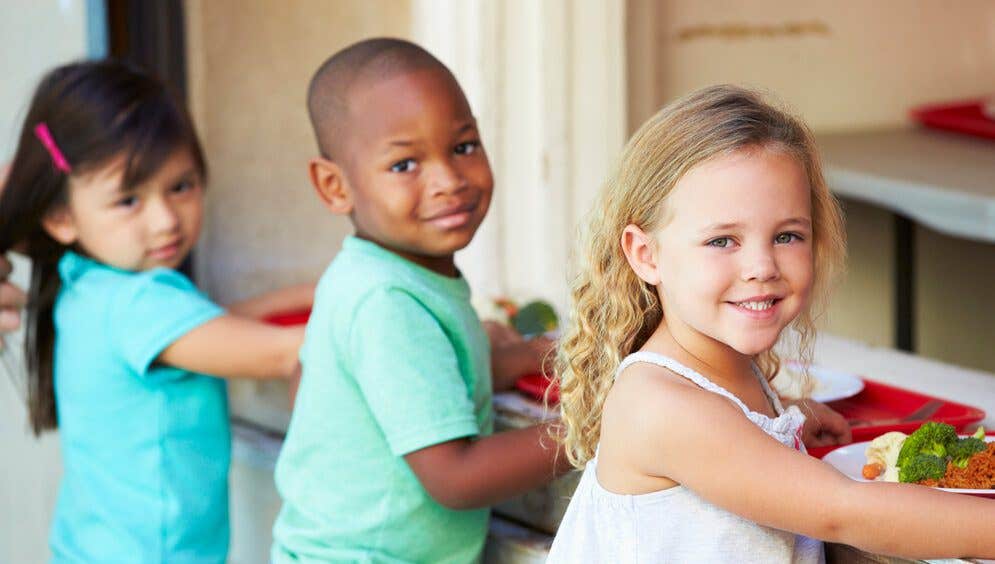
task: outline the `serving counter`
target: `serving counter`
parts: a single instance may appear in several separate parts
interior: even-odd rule
[[[995,429],[995,374],[964,368],[891,349],[872,347],[851,340],[825,334],[819,336],[815,346],[815,360],[817,364],[939,397],[978,407],[986,411],[986,419],[982,422],[987,428]],[[487,563],[520,564],[543,562],[561,518],[579,478],[579,472],[574,471],[546,486],[495,507],[485,557]],[[271,477],[281,440],[277,434],[235,424],[232,484],[232,557],[234,561],[255,561],[241,556],[268,549],[269,529],[262,518],[251,522],[245,515],[269,516],[270,525],[279,507],[279,500],[273,491],[260,506],[258,491],[268,481],[272,490]],[[513,392],[495,396],[496,426],[497,430],[519,428],[537,423],[555,415],[545,412],[541,404]],[[827,558],[829,562],[903,563],[911,561],[872,554],[845,545],[828,545]],[[240,489],[254,489],[258,495],[250,497],[240,495]],[[979,562],[968,560],[943,560],[944,563],[963,562]]]

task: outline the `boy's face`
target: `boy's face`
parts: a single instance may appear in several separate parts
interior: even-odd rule
[[[455,81],[442,70],[430,69],[409,72],[356,87],[350,94],[349,126],[351,130],[339,164],[342,171],[342,187],[351,203],[348,209],[358,236],[375,242],[416,263],[446,275],[454,275],[453,253],[468,245],[488,210],[493,187],[492,174],[468,103]]]

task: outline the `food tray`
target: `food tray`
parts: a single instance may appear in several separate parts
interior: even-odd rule
[[[309,318],[311,310],[309,308],[297,311],[283,312],[265,317],[264,321],[271,324],[286,326],[293,326],[306,324]]]
[[[995,120],[988,118],[982,110],[983,100],[970,100],[953,103],[933,104],[913,108],[910,112],[911,117],[918,122],[927,127],[946,130],[995,140]]]
[[[853,397],[831,402],[827,404],[850,421],[861,420],[871,424],[854,427],[853,432],[854,441],[870,440],[886,432],[895,431],[910,433],[915,430],[926,420],[948,423],[961,432],[967,425],[983,420],[986,412],[977,408],[864,378],[865,386],[863,391]],[[928,403],[935,400],[941,404],[930,416],[898,422],[892,420],[905,418]]]
[[[985,412],[977,408],[864,378],[865,386],[862,392],[852,397],[826,404],[843,415],[849,422],[863,421],[868,423],[852,427],[853,442],[868,441],[887,432],[898,431],[908,434],[916,430],[926,421],[935,421],[950,424],[961,432],[968,426],[985,418]],[[928,416],[900,421],[934,400],[940,401],[938,408]],[[820,458],[836,447],[809,448],[809,453]]]
[[[559,400],[559,393],[558,386],[554,384],[545,376],[538,373],[523,376],[517,380],[515,385],[518,390],[527,396],[539,401],[544,401],[544,397],[547,387],[551,388],[549,394],[549,404],[557,404]]]

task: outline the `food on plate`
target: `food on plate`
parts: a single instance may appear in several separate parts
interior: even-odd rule
[[[895,482],[912,483],[945,488],[983,489],[995,489],[995,443],[986,443],[984,439],[984,429],[980,428],[972,437],[960,438],[953,426],[942,423],[927,422],[909,436],[896,432],[887,433],[873,440],[865,451],[867,462],[862,471],[864,478]]]
[[[894,431],[883,434],[871,441],[865,452],[867,463],[862,471],[865,479],[874,479],[880,476],[883,481],[898,482],[897,460],[903,443],[908,436],[904,433]]]

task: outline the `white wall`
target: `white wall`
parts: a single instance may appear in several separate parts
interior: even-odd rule
[[[43,562],[48,560],[47,536],[61,471],[57,434],[49,433],[39,440],[29,432],[23,394],[23,374],[10,374],[7,367],[11,364],[17,373],[23,362],[21,353],[22,333],[6,337],[12,350],[3,353],[5,362],[0,365],[0,443],[3,447],[3,471],[0,480],[0,563],[26,563]],[[42,74],[55,65],[83,57],[87,54],[87,3],[83,1],[27,0],[6,0],[0,4],[0,66],[3,70],[3,78],[0,82],[0,165],[12,157],[31,94]],[[29,263],[16,256],[12,281],[25,288],[29,278]]]

